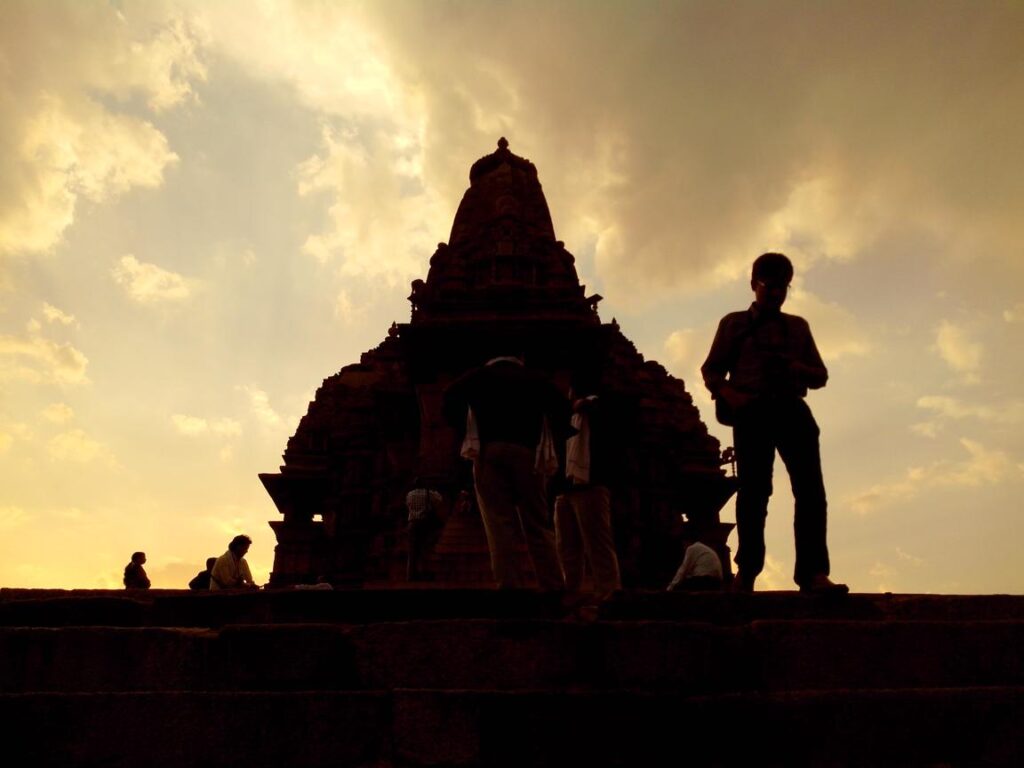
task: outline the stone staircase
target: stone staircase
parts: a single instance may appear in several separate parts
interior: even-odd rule
[[[79,766],[542,766],[755,765],[764,766],[1024,766],[1024,597],[863,595],[826,599],[782,592],[745,595],[624,592],[591,624],[564,618],[556,601],[540,594],[466,590],[413,589],[224,593],[3,590],[0,594],[0,713],[6,754],[20,756],[16,764]]]

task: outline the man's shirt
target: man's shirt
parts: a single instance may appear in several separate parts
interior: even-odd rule
[[[406,505],[408,512],[408,521],[426,519],[428,510],[432,510],[436,516],[437,512],[443,501],[440,493],[436,491],[423,488],[417,488],[408,492],[406,499]]]
[[[715,551],[700,542],[695,542],[688,547],[685,553],[683,562],[680,566],[668,588],[670,592],[685,579],[701,577],[723,579],[723,571],[720,559]]]
[[[805,397],[808,388],[819,388],[825,385],[828,374],[814,341],[807,321],[800,317],[784,313],[764,313],[754,303],[748,311],[730,313],[721,320],[708,356],[701,369],[706,387],[716,396],[726,380],[736,389],[747,394],[772,397]],[[789,370],[786,360],[802,364],[809,370],[798,372]]]
[[[450,424],[460,430],[466,425],[468,407],[472,409],[478,430],[479,442],[484,446],[496,442],[514,443],[534,450],[541,440],[543,419],[547,416],[549,427],[557,438],[565,439],[570,413],[568,400],[545,376],[518,363],[499,358],[496,362],[467,372],[450,384],[444,393],[444,414]]]
[[[243,586],[243,578],[245,584],[252,584],[253,580],[248,564],[244,558],[236,558],[229,550],[218,558],[211,572],[210,589],[214,591],[221,589],[237,588]]]

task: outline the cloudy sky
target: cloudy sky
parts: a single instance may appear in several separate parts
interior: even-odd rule
[[[255,475],[277,469],[285,444],[321,380],[381,341],[390,322],[408,320],[408,282],[424,275],[435,244],[446,239],[473,160],[492,151],[499,135],[538,166],[559,239],[575,254],[581,277],[640,350],[683,379],[708,420],[714,421],[697,372],[720,316],[750,303],[749,262],[765,249],[789,253],[799,270],[787,308],[809,319],[832,374],[829,386],[809,397],[822,428],[834,574],[859,591],[1023,593],[1019,548],[1024,496],[1024,227],[1024,4],[1009,2],[397,2],[212,2],[5,0],[0,5],[0,586],[114,587],[132,550],[145,549],[154,586],[179,587],[238,530],[253,535],[252,571],[262,581],[272,566],[274,508]],[[769,516],[767,588],[790,588],[792,501],[781,473]]]

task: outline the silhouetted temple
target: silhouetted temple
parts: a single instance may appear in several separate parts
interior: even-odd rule
[[[441,243],[431,258],[427,279],[412,282],[410,322],[392,325],[383,343],[323,382],[285,451],[280,473],[259,475],[284,519],[270,522],[277,539],[271,584],[284,585],[326,577],[335,583],[381,585],[405,580],[405,495],[419,475],[445,494],[445,526],[425,565],[437,583],[472,586],[491,583],[485,540],[476,507],[453,514],[451,500],[472,482],[469,467],[458,455],[459,436],[441,417],[443,389],[458,375],[510,347],[524,352],[527,366],[543,370],[566,392],[572,381],[587,380],[635,405],[626,476],[630,479],[612,490],[614,528],[626,586],[665,586],[681,559],[680,538],[686,525],[699,526],[717,536],[723,556],[729,526],[719,522],[719,510],[733,491],[734,481],[723,473],[718,441],[710,436],[683,384],[655,361],[645,361],[615,322],[601,323],[597,309],[600,295],[586,296],[571,255],[556,237],[535,165],[511,152],[503,138],[496,151],[472,164],[469,186],[456,213],[448,244]]]

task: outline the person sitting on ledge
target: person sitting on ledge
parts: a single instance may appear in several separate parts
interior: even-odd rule
[[[407,581],[423,580],[422,562],[432,535],[440,527],[439,509],[444,501],[440,493],[432,488],[425,478],[416,477],[414,481],[414,487],[408,493],[405,500],[408,516],[408,536]]]
[[[199,572],[189,583],[189,590],[205,591],[210,589],[210,583],[211,579],[210,575],[217,560],[217,557],[211,557],[206,560],[206,566],[205,570]]]
[[[150,581],[143,566],[146,562],[146,556],[144,552],[134,552],[131,557],[131,562],[124,568],[123,582],[126,589],[149,589],[151,585]]]
[[[671,582],[667,587],[667,591],[713,591],[722,589],[723,579],[723,570],[721,561],[716,552],[699,540],[691,542],[684,542],[684,559]]]
[[[232,539],[226,552],[217,559],[210,574],[210,591],[229,589],[258,589],[258,585],[254,583],[248,564],[244,558],[252,543],[250,537],[240,534]]]

